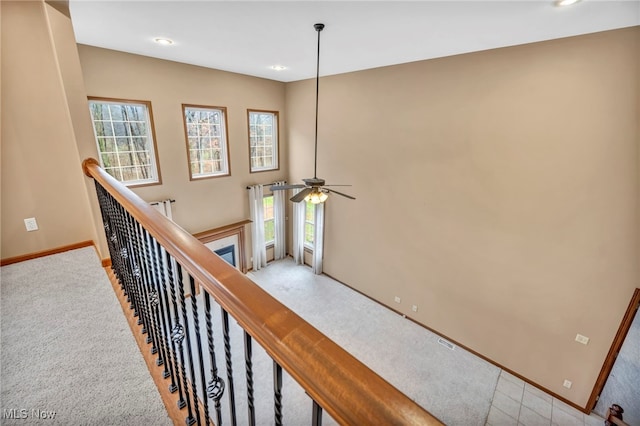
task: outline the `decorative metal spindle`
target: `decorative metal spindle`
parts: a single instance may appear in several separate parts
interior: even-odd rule
[[[274,399],[275,421],[276,426],[282,426],[282,368],[277,362],[273,361],[274,385]]]
[[[141,318],[143,321],[143,326],[147,331],[147,337],[146,342],[152,344],[151,351],[152,354],[157,353],[157,348],[155,334],[155,328],[152,321],[152,310],[150,304],[150,300],[149,287],[151,279],[149,271],[149,266],[150,260],[149,255],[145,249],[144,241],[145,237],[145,230],[130,214],[128,218],[129,223],[130,237],[132,253],[132,257],[135,261],[134,270],[134,274],[141,303],[140,304]]]
[[[152,248],[155,260],[158,264],[159,275],[158,280],[156,283],[156,288],[158,299],[158,313],[159,329],[161,337],[160,339],[164,360],[165,359],[163,377],[166,378],[171,377],[171,387],[175,387],[175,382],[173,372],[173,367],[169,345],[168,347],[169,335],[164,311],[169,309],[167,304],[165,302],[165,288],[166,270],[163,263],[162,248],[160,244],[155,239]]]
[[[178,406],[181,409],[186,406],[182,386],[180,382],[180,371],[179,367],[182,367],[182,375],[185,385],[186,383],[186,379],[184,375],[184,367],[182,353],[181,340],[178,342],[180,327],[177,311],[177,306],[175,292],[175,286],[174,282],[176,273],[173,267],[176,263],[170,255],[169,253],[166,253],[167,270],[167,274],[170,290],[174,316],[176,321],[172,324],[171,313],[171,309],[167,300],[167,310],[166,314],[168,327],[171,332],[171,347],[173,356],[173,360],[175,368],[176,382],[175,381],[176,388],[169,387],[169,391],[173,393],[177,390],[179,395]],[[179,346],[180,362],[178,360],[178,352],[175,347]]]
[[[247,390],[248,412],[248,418],[250,426],[254,426],[255,424],[254,390],[253,383],[252,360],[252,340],[250,335],[245,331],[244,332],[245,363],[246,376]]]
[[[223,395],[225,387],[225,382],[218,375],[218,370],[215,355],[215,350],[213,332],[210,298],[208,292],[204,291],[205,312],[208,345],[211,367],[211,379],[207,387],[207,394],[209,398],[213,399],[217,416],[216,425],[221,426],[222,422],[221,404],[220,401]]]
[[[126,238],[123,231],[124,227],[122,219],[122,211],[121,207],[113,197],[111,197],[113,227],[113,231],[110,238],[113,243],[116,250],[115,255],[118,266],[118,278],[126,290],[129,307],[133,312],[134,317],[139,317],[137,303],[135,296],[134,287],[132,278],[128,272],[128,260],[121,255],[126,252],[125,242]]]
[[[151,260],[152,268],[150,292],[150,305],[152,309],[152,315],[154,327],[156,331],[156,340],[159,351],[158,357],[156,361],[156,365],[164,365],[163,377],[168,377],[169,373],[168,368],[165,362],[167,355],[166,344],[161,323],[160,288],[161,276],[163,273],[159,267],[158,260],[158,254],[155,249],[157,241],[145,231],[147,238],[145,241],[145,248],[149,253]]]
[[[114,273],[134,313],[140,319],[138,298],[135,291],[136,287],[133,282],[134,276],[141,272],[139,268],[132,267],[129,261],[133,259],[128,253],[139,253],[139,250],[127,250],[124,243],[127,239],[124,232],[127,228],[125,218],[128,213],[98,182],[94,181],[102,215],[106,237]],[[176,342],[172,338],[171,343],[176,375],[171,368],[171,384],[169,388],[170,392],[179,392],[178,407],[182,408],[188,404],[184,400],[177,365],[177,358],[175,347]],[[171,315],[169,305],[169,297],[162,281],[163,290],[159,299],[167,308],[166,315],[167,323],[163,323],[165,328],[165,335],[169,336],[170,330],[173,330],[171,323]],[[168,262],[168,277],[173,288],[173,272],[170,268],[171,262]],[[178,332],[176,338],[181,342]],[[175,306],[175,289],[173,294]],[[166,303],[163,302],[166,297]]]
[[[233,379],[233,375],[231,353],[231,348],[229,330],[229,322],[228,313],[221,307],[222,316],[223,336],[224,343],[227,377],[228,382],[230,411],[231,418],[230,419],[232,426],[236,426],[236,414],[235,397]]]
[[[117,242],[117,237],[118,227],[116,221],[116,211],[113,198],[101,185],[96,182],[96,189],[100,202],[101,210],[105,224],[105,229],[111,260],[112,258],[112,269],[124,293],[127,297],[127,301],[130,302],[129,290],[122,274],[124,268],[122,260],[119,254],[120,251]]]
[[[121,258],[124,266],[123,273],[125,281],[128,285],[131,296],[131,300],[134,312],[134,317],[138,318],[137,324],[142,326],[142,333],[145,334],[147,332],[144,321],[144,316],[141,307],[140,295],[138,286],[134,278],[133,267],[129,253],[134,251],[129,247],[130,239],[128,233],[128,228],[126,220],[128,214],[124,207],[117,203],[116,207],[118,211],[116,218],[117,227],[120,231],[117,236],[117,242],[119,246]]]
[[[150,264],[151,260],[149,254],[145,248],[146,244],[146,232],[142,226],[136,222],[132,222],[132,229],[134,232],[136,248],[140,255],[140,261],[138,273],[141,278],[138,282],[142,303],[143,317],[147,326],[148,333],[147,336],[147,343],[152,343],[151,353],[156,354],[158,350],[155,342],[154,333],[154,329],[152,321],[152,315],[150,305],[150,292],[149,287],[151,279]]]
[[[146,287],[142,279],[141,270],[144,265],[135,265],[135,257],[140,254],[134,245],[138,238],[136,234],[137,227],[137,223],[130,213],[123,208],[123,215],[125,223],[127,259],[129,263],[129,270],[133,280],[134,286],[134,294],[137,298],[137,306],[139,315],[138,324],[142,324],[142,333],[147,335],[147,343],[152,343],[151,332],[151,325],[149,319],[148,301]],[[142,263],[147,263],[143,258]]]
[[[114,200],[115,204],[115,212],[114,216],[116,228],[115,237],[115,241],[118,251],[117,256],[120,260],[122,266],[121,271],[121,275],[130,295],[130,309],[133,309],[133,313],[134,317],[138,317],[138,325],[142,324],[142,318],[140,315],[140,301],[137,287],[134,280],[133,271],[133,267],[129,253],[131,250],[128,245],[129,241],[126,222],[125,220],[127,212],[123,207]],[[142,333],[146,333],[146,330],[143,326]]]
[[[319,406],[315,400],[313,401],[312,414],[312,426],[322,426],[322,407]]]
[[[197,395],[195,391],[195,377],[193,369],[193,363],[191,349],[189,330],[189,326],[186,309],[182,269],[181,265],[177,263],[177,271],[178,275],[177,284],[183,323],[182,330],[182,338],[180,343],[182,343],[182,339],[186,338],[187,353],[189,360],[190,375],[192,386],[193,395],[195,400],[194,404],[197,410]],[[182,373],[183,377],[185,394],[188,412],[188,416],[186,418],[186,424],[190,426],[196,422],[196,420],[193,416],[185,368],[185,362],[182,345],[180,347]]]
[[[129,284],[124,274],[125,267],[123,260],[120,255],[120,243],[118,239],[119,228],[117,220],[117,213],[115,205],[115,201],[112,196],[105,191],[105,201],[106,213],[109,219],[109,234],[107,235],[107,239],[110,250],[110,255],[112,262],[112,268],[116,278],[119,283],[121,288],[126,296],[126,299],[129,304],[129,308],[133,310],[133,303]]]
[[[108,238],[109,234],[111,225],[109,196],[107,192],[98,182],[94,181],[95,185],[96,193],[100,207],[100,210],[106,235]],[[107,243],[110,248],[111,245],[107,237]]]
[[[163,350],[163,343],[161,330],[159,326],[159,315],[158,311],[159,299],[158,289],[159,275],[157,262],[153,248],[155,244],[155,239],[149,234],[147,230],[140,226],[141,234],[141,238],[143,245],[143,250],[148,261],[145,268],[147,274],[148,299],[150,314],[150,320],[154,333],[150,333],[153,337],[155,352],[152,350],[152,354],[157,352],[158,356],[156,360],[156,365],[163,365],[165,357]]]
[[[189,275],[189,279],[191,294],[191,302],[193,321],[197,346],[197,357],[200,370],[200,377],[203,390],[203,401],[205,425],[210,425],[208,400],[206,392],[206,381],[204,365],[204,361],[200,331],[199,319],[195,285],[195,281],[193,277]],[[195,377],[192,372],[196,417],[199,418],[198,405],[198,398],[196,390]]]
[[[112,262],[111,267],[117,278],[117,260],[115,254],[116,252],[114,244],[111,240],[110,236],[111,236],[113,226],[110,214],[110,209],[111,203],[109,202],[106,190],[98,183],[94,181],[96,190],[97,197],[99,201],[100,209],[106,236],[107,244]],[[119,280],[122,289],[124,289],[122,282]]]

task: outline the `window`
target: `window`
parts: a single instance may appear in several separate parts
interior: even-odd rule
[[[248,110],[249,137],[250,153],[250,172],[257,172],[271,170],[276,170],[279,168],[278,161],[278,112],[270,111],[266,111]]]
[[[263,196],[264,225],[264,232],[265,242],[267,246],[274,244],[275,240],[275,229],[274,206],[274,199],[273,195]]]
[[[183,105],[183,113],[189,165],[190,180],[205,178],[225,176],[230,176],[228,150],[226,132],[226,107],[208,107]]]
[[[304,236],[304,246],[310,249],[313,249],[315,233],[315,209],[316,205],[308,201],[307,200],[305,207],[305,213]]]
[[[103,169],[118,180],[130,186],[161,183],[157,160],[157,156],[151,117],[151,102],[93,98],[89,98],[89,106],[99,153],[100,164]]]

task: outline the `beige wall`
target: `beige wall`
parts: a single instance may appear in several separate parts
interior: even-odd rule
[[[64,7],[58,1],[51,5],[47,4],[52,39],[58,62],[62,83],[66,94],[67,104],[71,118],[78,151],[81,160],[88,158],[97,158],[98,153],[96,144],[91,145],[83,142],[94,138],[82,71],[80,64],[78,50],[69,14],[55,9]],[[108,258],[109,254],[105,236],[101,226],[102,220],[93,180],[85,177],[84,182],[90,202],[94,225],[100,230],[93,239],[97,249],[102,259]]]
[[[640,285],[638,268],[639,200],[638,67],[640,28],[628,29],[389,67],[323,78],[320,85],[320,116],[318,174],[329,182],[354,184],[348,192],[358,198],[354,202],[333,195],[327,203],[324,270],[328,274],[581,406],[585,405],[635,287]],[[290,181],[310,176],[313,169],[313,80],[287,84],[288,137],[290,142]],[[573,340],[578,332],[591,338],[587,347]],[[570,390],[562,386],[564,378],[574,382]],[[402,304],[394,304],[394,296],[401,296]]]
[[[249,219],[248,196],[246,189],[247,184],[266,183],[286,177],[286,169],[250,174],[249,169],[249,154],[247,120],[247,109],[259,109],[280,111],[280,129],[285,127],[283,83],[236,74],[87,46],[78,45],[87,94],[91,96],[151,101],[162,181],[162,185],[134,188],[135,192],[147,201],[171,198],[177,200],[173,205],[173,219],[191,234]],[[182,104],[222,106],[227,108],[228,137],[230,152],[231,176],[193,181],[189,180],[186,146],[182,115]],[[285,131],[280,131],[280,163],[287,164],[287,144]],[[250,247],[250,232],[248,234],[247,247]],[[86,143],[96,145],[92,139]],[[250,252],[247,259],[250,264]]]
[[[634,28],[322,78],[318,175],[334,183],[352,183],[356,202],[333,196],[327,204],[325,270],[329,274],[583,407],[635,286],[639,286],[640,207],[639,28]],[[197,232],[248,218],[245,185],[312,176],[313,167],[313,82],[281,83],[79,45],[82,73],[78,71],[68,19],[42,2],[2,2],[2,259],[97,238],[86,183],[79,166],[81,159],[96,152],[85,109],[85,95],[148,100],[152,102],[163,184],[134,190],[146,200],[176,198],[174,219],[188,231]],[[232,177],[189,182],[180,106],[183,102],[227,107]],[[246,108],[280,110],[282,171],[249,174]],[[42,230],[27,234],[22,218],[36,216]],[[592,338],[586,347],[573,341],[576,332]],[[574,383],[570,391],[561,386],[565,377]],[[395,295],[402,297],[400,306],[392,302]]]
[[[72,58],[75,47],[69,19],[57,10],[42,2],[3,2],[1,3],[2,25],[2,156],[1,257],[5,259],[94,239],[96,235],[83,176],[80,165],[80,158],[75,139],[77,130],[72,123],[72,104],[79,99],[64,89],[62,69],[71,70],[72,65],[66,62]],[[40,231],[26,232],[23,219],[29,217],[37,218]],[[53,31],[63,31],[54,38]],[[66,42],[58,43],[67,36]]]

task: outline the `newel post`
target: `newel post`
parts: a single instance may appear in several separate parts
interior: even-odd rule
[[[95,159],[90,157],[90,158],[85,159],[82,164],[82,169],[85,175],[89,177],[92,177],[90,172],[89,171],[89,167],[94,166],[99,166],[99,162]]]

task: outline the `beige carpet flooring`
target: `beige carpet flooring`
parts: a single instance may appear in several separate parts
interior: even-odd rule
[[[90,247],[6,266],[0,268],[0,319],[1,323],[0,358],[1,397],[0,402],[0,425],[172,425],[146,366],[95,250]],[[38,418],[44,414],[49,418]]]

